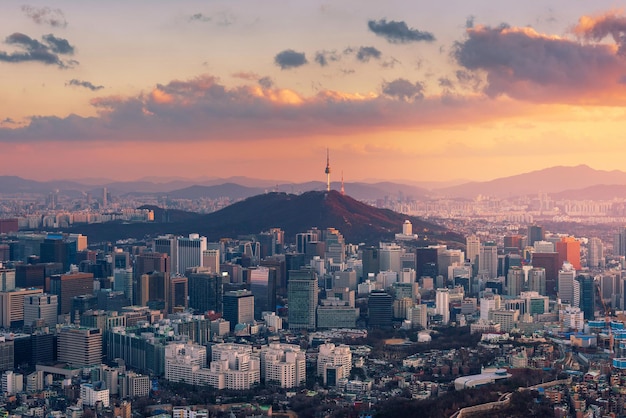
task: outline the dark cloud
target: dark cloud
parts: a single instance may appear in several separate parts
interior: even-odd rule
[[[368,26],[371,31],[377,35],[385,38],[388,42],[395,43],[404,43],[424,41],[431,42],[436,39],[432,33],[411,28],[403,21],[387,21],[385,18],[377,21],[373,20],[368,21]]]
[[[618,86],[617,82],[620,76],[626,73],[626,59],[615,53],[615,48],[605,44],[585,44],[569,39],[539,34],[531,28],[512,28],[507,25],[502,25],[496,28],[480,26],[467,30],[467,39],[456,44],[452,54],[458,63],[466,70],[483,72],[486,76],[486,85],[483,91],[491,96],[505,94],[518,99],[545,101],[602,100],[600,95],[596,94],[602,91],[607,92]]]
[[[474,26],[475,16],[471,15],[466,18],[465,27],[467,29],[473,28]]]
[[[270,88],[274,87],[274,82],[271,77],[267,76],[266,76],[259,79],[258,80],[258,84],[262,87],[266,89],[270,89]]]
[[[23,5],[21,8],[23,12],[37,24],[43,24],[48,25],[55,27],[65,28],[67,24],[64,14],[60,9],[52,9],[48,7],[38,8],[33,6],[27,5]]]
[[[325,50],[321,51],[317,51],[314,58],[315,62],[322,66],[327,66],[331,62],[335,62],[340,60],[341,56],[334,50],[330,51]]]
[[[66,85],[73,86],[77,86],[86,88],[92,91],[96,91],[104,88],[104,86],[100,85],[95,85],[88,81],[84,81],[76,79],[72,79],[66,83]]]
[[[382,91],[385,95],[407,101],[415,99],[422,99],[424,96],[424,88],[423,84],[419,82],[413,83],[403,78],[399,78],[390,82],[385,82],[382,87]]]
[[[304,53],[299,52],[289,49],[278,53],[274,58],[274,62],[282,69],[286,69],[295,68],[299,67],[308,63]]]
[[[5,39],[5,44],[16,46],[22,50],[10,53],[4,51],[0,51],[0,61],[15,63],[33,61],[52,65],[56,65],[62,68],[67,68],[79,64],[74,60],[63,61],[58,55],[71,55],[74,51],[74,47],[70,45],[68,41],[62,38],[58,38],[51,34],[42,36],[43,43],[24,34],[20,33],[13,33]]]
[[[573,32],[587,40],[600,41],[610,35],[619,48],[619,53],[626,56],[626,16],[618,15],[617,12],[611,11],[601,16],[593,17],[584,16],[580,18],[578,24],[574,27]]]
[[[51,34],[43,35],[42,39],[50,46],[51,51],[61,54],[67,54],[72,55],[74,52],[74,47],[70,45],[66,39],[58,38]]]
[[[202,13],[196,13],[189,17],[189,21],[192,21],[207,22],[211,21],[211,17],[203,15]]]
[[[382,54],[381,51],[371,46],[363,46],[359,48],[356,54],[357,59],[362,62],[368,62],[372,58],[377,60],[380,59]]]

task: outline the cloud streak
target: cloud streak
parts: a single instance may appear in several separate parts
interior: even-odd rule
[[[402,43],[419,42],[423,41],[427,42],[431,42],[435,40],[435,36],[429,32],[411,28],[403,21],[388,21],[384,18],[379,20],[368,20],[368,28],[375,34],[384,38],[391,43]]]
[[[95,85],[89,81],[85,81],[76,79],[72,79],[66,83],[66,85],[73,86],[83,87],[88,89],[92,91],[96,91],[100,90],[104,88],[104,86],[100,85]]]
[[[14,128],[7,126],[0,128],[0,142],[84,141],[91,140],[124,141],[134,140],[143,142],[168,141],[174,138],[185,138],[189,141],[234,141],[305,138],[317,135],[351,136],[358,132],[372,132],[389,129],[419,129],[436,126],[472,123],[505,115],[518,115],[520,108],[514,104],[503,106],[496,100],[469,99],[461,97],[425,97],[422,84],[399,79],[383,84],[382,94],[351,94],[328,90],[306,97],[291,90],[245,85],[229,88],[214,77],[206,75],[189,80],[177,80],[155,86],[150,92],[125,97],[109,96],[94,98],[91,103],[97,111],[97,117],[70,116],[62,118],[54,116],[33,116],[27,124]]]
[[[24,5],[20,8],[25,14],[28,17],[38,24],[61,28],[65,28],[68,24],[61,9],[53,9],[46,7],[39,8],[28,5]]]

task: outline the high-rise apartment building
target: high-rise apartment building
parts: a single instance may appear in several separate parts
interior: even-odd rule
[[[261,348],[260,356],[261,374],[261,379],[267,384],[273,384],[282,388],[293,388],[303,386],[306,382],[306,356],[299,346],[291,344],[283,344],[275,342]]]

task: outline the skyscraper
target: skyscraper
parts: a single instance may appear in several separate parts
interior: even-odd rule
[[[28,295],[24,296],[24,326],[28,326],[30,327],[35,320],[42,319],[45,325],[52,328],[56,325],[57,321],[58,303],[58,295],[40,294]]]
[[[262,319],[262,312],[268,311],[273,313],[276,309],[276,269],[272,267],[272,268],[261,266],[250,270],[249,282],[250,286],[250,290],[254,296],[254,315],[255,319]]]
[[[573,306],[577,307],[578,303],[578,299],[577,301],[574,294],[574,281],[576,276],[576,272],[572,265],[567,262],[563,264],[563,268],[559,271],[558,276],[558,295],[562,303],[568,303]]]
[[[62,327],[58,335],[58,360],[61,362],[69,363],[73,366],[89,366],[100,365],[102,362],[102,330],[95,328]]]
[[[381,290],[373,290],[368,297],[368,327],[375,328],[389,328],[392,326],[393,304],[393,297],[386,292]]]
[[[374,275],[378,274],[380,272],[380,268],[379,249],[373,246],[369,246],[362,249],[362,278],[361,282],[367,280],[370,273]]]
[[[524,281],[524,273],[521,267],[514,266],[510,268],[507,275],[507,295],[510,296],[516,297],[520,295],[521,291],[523,291]]]
[[[533,267],[528,274],[528,290],[537,292],[539,295],[546,296],[546,272],[544,268],[540,267]]]
[[[153,309],[167,310],[169,298],[169,288],[170,274],[158,271],[154,271],[150,273],[144,274],[140,277],[141,289],[141,293],[139,296],[139,305],[144,306],[149,306]]]
[[[302,269],[289,271],[288,294],[288,315],[289,329],[298,329],[315,330],[316,326],[316,310],[318,303],[318,291],[317,276],[313,269]]]
[[[543,241],[545,238],[543,227],[538,225],[530,225],[528,228],[528,245],[533,246],[536,240],[537,241]]]
[[[197,313],[203,313],[209,311],[222,312],[222,299],[223,295],[222,278],[221,274],[197,271],[192,270],[187,272],[189,293],[189,307],[194,309]]]
[[[93,274],[89,273],[84,273],[74,272],[69,274],[55,275],[50,278],[50,293],[58,296],[58,314],[61,315],[70,314],[72,307],[72,301],[74,297],[82,295],[89,295],[93,294],[94,286]]]
[[[478,266],[478,258],[480,254],[480,244],[481,246],[480,239],[475,235],[471,235],[466,238],[466,256],[470,263],[474,266]]]
[[[203,254],[207,249],[207,237],[202,237],[198,234],[189,234],[188,238],[182,237],[177,237],[177,262],[175,272],[179,274],[184,274],[187,268],[203,266]]]
[[[450,309],[449,304],[450,300],[449,289],[445,288],[436,289],[436,313],[442,316],[442,324],[448,324],[450,320]]]
[[[590,320],[594,319],[595,303],[595,284],[594,279],[589,273],[583,273],[579,274],[576,280],[580,283],[580,308],[584,315],[584,320]]]
[[[567,262],[571,263],[575,270],[581,270],[580,255],[580,242],[572,237],[563,237],[560,242],[556,242],[556,250],[559,255],[559,263]]]
[[[174,311],[174,308],[188,309],[188,278],[181,275],[177,275],[170,278],[169,286],[170,286],[169,292],[168,309],[170,313]]]
[[[588,260],[587,264],[589,268],[603,267],[605,263],[604,260],[604,251],[603,244],[601,239],[596,237],[589,238],[588,251]]]
[[[495,242],[485,242],[481,247],[479,261],[479,272],[483,272],[487,273],[489,278],[497,278],[498,262],[498,258],[497,247]]]
[[[134,277],[133,282],[134,286],[133,290],[134,304],[141,305],[141,301],[144,293],[142,286],[141,276],[148,273],[159,272],[170,274],[170,260],[168,255],[164,253],[159,253],[153,252],[151,253],[145,253],[139,254],[136,258],[135,265],[133,268]]]
[[[223,318],[230,322],[231,331],[234,330],[237,324],[252,324],[254,321],[254,297],[251,291],[245,290],[239,290],[235,291],[229,291],[224,294],[223,301]]]
[[[614,255],[626,256],[626,227],[621,227],[618,231],[614,236]]]

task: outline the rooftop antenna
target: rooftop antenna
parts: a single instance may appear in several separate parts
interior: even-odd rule
[[[325,170],[326,175],[327,179],[327,192],[331,191],[330,190],[330,174],[331,172],[329,160],[329,150],[327,147],[327,164]]]

